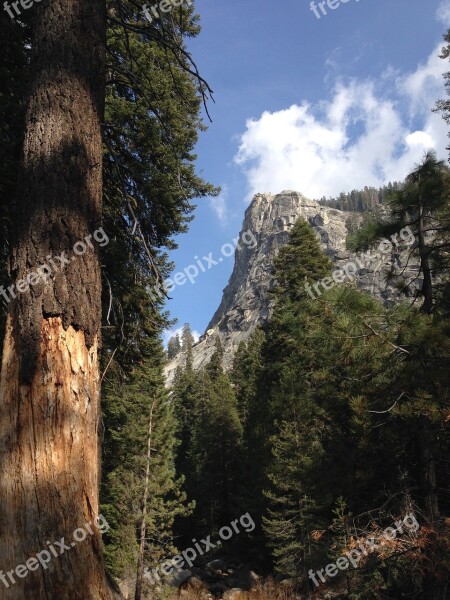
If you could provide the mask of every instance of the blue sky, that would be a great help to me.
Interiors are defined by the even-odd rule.
[[[442,42],[442,36],[450,24],[450,0],[350,0],[327,12],[318,19],[310,8],[310,0],[226,0],[197,0],[195,4],[202,21],[202,34],[190,43],[190,49],[203,75],[213,88],[215,101],[209,107],[213,121],[198,142],[198,170],[206,179],[223,188],[220,198],[199,201],[189,233],[177,237],[179,248],[170,254],[177,272],[201,260],[206,272],[200,269],[193,285],[188,281],[173,288],[167,308],[178,322],[173,331],[188,321],[195,332],[202,333],[219,304],[222,293],[233,267],[233,257],[221,257],[221,245],[231,242],[240,230],[245,209],[254,193],[294,189],[312,198],[334,195],[357,188],[403,179],[428,148],[434,147],[441,158],[446,158],[447,128],[440,116],[431,113],[435,100],[443,96],[442,73],[450,67],[438,57]],[[211,253],[218,264],[213,266],[201,258]]]

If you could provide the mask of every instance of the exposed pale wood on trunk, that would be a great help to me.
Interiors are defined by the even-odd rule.
[[[59,541],[62,536],[70,546],[73,531],[93,521],[98,514],[98,482],[99,464],[98,441],[99,378],[97,364],[98,341],[87,350],[83,332],[77,332],[71,327],[64,331],[60,317],[42,321],[42,344],[32,385],[20,385],[18,377],[18,355],[9,319],[2,368],[0,422],[2,427],[1,450],[1,525],[0,546],[1,568],[5,571],[13,569],[40,551],[48,549],[47,542]],[[61,598],[69,600],[109,599],[105,589],[99,532],[92,526],[94,533],[59,557],[53,558],[47,570],[40,569],[21,580],[15,575],[16,584],[7,589],[0,582],[0,597],[6,599],[29,600]]]
[[[102,173],[102,147],[101,124],[103,110],[105,14],[104,0],[48,0],[33,7],[36,18],[32,46],[32,79],[26,118],[22,168],[16,203],[15,236],[11,261],[11,275],[16,282],[63,251],[72,261],[49,278],[21,294],[10,305],[0,384],[0,569],[9,571],[47,547],[47,542],[72,539],[73,531],[92,521],[98,512],[99,445],[98,436],[100,390],[98,356],[101,323],[100,266],[97,246],[80,256],[74,256],[72,248],[101,225]],[[111,598],[104,573],[99,532],[95,532],[59,557],[54,558],[46,570],[41,568],[20,579],[8,589],[0,581],[0,598],[7,600],[105,600]]]

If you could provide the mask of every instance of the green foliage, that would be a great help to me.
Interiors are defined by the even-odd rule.
[[[170,267],[165,250],[175,247],[171,237],[186,230],[195,198],[216,194],[218,190],[196,175],[194,147],[202,130],[201,105],[210,89],[198,73],[185,45],[186,40],[199,34],[198,17],[186,3],[150,24],[143,14],[142,7],[131,0],[107,0],[107,76],[105,92],[105,116],[103,122],[104,156],[103,225],[111,241],[102,250],[103,284],[103,366],[126,372],[133,369],[136,361],[147,354],[147,340],[160,333],[168,324],[168,316],[161,311],[165,297],[152,301],[148,291],[169,276]],[[10,283],[5,264],[13,241],[11,226],[23,135],[24,114],[30,73],[28,69],[34,11],[25,11],[21,22],[1,19],[1,43],[0,76],[4,84],[0,99],[2,119],[0,183],[0,284]],[[0,320],[0,332],[4,325],[3,316]]]
[[[207,366],[206,371],[212,381],[224,374],[222,365],[223,357],[223,350],[219,336],[217,336],[215,340],[214,351],[210,361]]]
[[[195,373],[189,360],[185,369],[178,373],[173,388],[173,398],[181,418],[180,438],[181,442],[177,463],[179,468],[186,476],[186,483],[189,496],[196,500],[196,508],[191,521],[180,525],[179,531],[184,535],[188,530],[209,533],[215,531],[223,524],[228,523],[239,510],[238,490],[239,486],[242,431],[238,410],[236,397],[229,378],[224,372],[221,364],[222,350],[218,337],[216,343],[216,350],[209,364],[203,372]]]
[[[105,538],[105,550],[107,566],[116,577],[125,577],[135,573],[139,543],[139,530],[142,516],[150,417],[151,425],[150,481],[147,507],[145,559],[149,565],[175,553],[173,538],[173,525],[176,517],[188,515],[193,508],[187,502],[185,493],[182,489],[183,479],[175,474],[175,456],[177,447],[175,406],[165,390],[162,373],[162,350],[156,348],[152,359],[143,362],[121,386],[112,380],[106,387],[104,405],[104,420],[106,428],[104,444],[104,460],[107,474],[102,480],[102,510],[111,527]]]
[[[176,336],[172,336],[169,340],[167,350],[167,356],[168,360],[171,360],[177,356],[181,350],[181,343],[180,338],[178,334],[174,335]]]
[[[230,375],[237,401],[237,408],[243,431],[242,450],[239,468],[238,495],[241,506],[252,515],[257,525],[256,536],[261,547],[265,544],[261,536],[260,525],[265,508],[265,502],[262,492],[266,482],[264,468],[267,462],[264,457],[265,453],[270,452],[268,448],[268,433],[265,428],[266,424],[265,415],[267,408],[266,397],[260,387],[264,366],[262,354],[262,349],[266,335],[262,329],[257,328],[247,342],[241,342],[234,358],[233,367]]]
[[[165,251],[174,248],[173,236],[186,230],[191,217],[194,199],[216,194],[218,190],[196,175],[194,146],[203,127],[199,112],[209,88],[199,76],[185,46],[186,39],[199,34],[198,17],[184,4],[150,24],[133,0],[108,0],[106,113],[104,123],[104,226],[111,240],[102,255],[104,282],[104,363],[105,371],[102,509],[111,527],[105,537],[107,565],[117,578],[135,574],[147,467],[150,471],[146,524],[145,563],[152,565],[175,552],[174,531],[186,536],[209,534],[247,510],[263,526],[276,569],[306,588],[308,569],[322,568],[347,549],[357,535],[370,534],[361,524],[367,515],[387,525],[414,508],[420,514],[422,531],[415,548],[372,559],[341,583],[350,599],[444,597],[443,586],[450,579],[448,532],[450,473],[448,466],[450,407],[450,326],[449,249],[450,245],[449,170],[430,152],[402,184],[395,183],[320,200],[324,205],[353,212],[349,217],[350,249],[370,248],[377,240],[410,227],[418,242],[412,249],[421,266],[424,299],[433,302],[424,312],[406,305],[387,310],[377,301],[349,286],[337,286],[312,302],[304,287],[330,274],[331,266],[311,228],[302,219],[293,226],[290,243],[277,256],[272,319],[238,350],[230,377],[223,370],[220,340],[208,367],[199,373],[193,371],[192,350],[194,340],[187,324],[181,339],[170,340],[169,356],[186,351],[186,365],[177,374],[171,395],[165,390],[162,373],[164,357],[158,338],[170,320],[163,311],[164,297],[152,301],[151,290],[167,277],[171,268]],[[1,21],[0,76],[5,85],[0,95],[1,126],[0,160],[0,284],[8,281],[5,265],[11,242],[11,219],[22,140],[30,44],[30,24]],[[450,100],[441,100],[436,107],[450,123]],[[450,30],[441,56],[450,57]],[[360,231],[357,212],[369,212]],[[449,91],[450,74],[444,76]]]
[[[450,124],[450,99],[440,99],[436,104],[435,111],[440,113],[447,124]],[[450,59],[450,28],[443,37],[446,43],[442,50],[440,57],[444,60]],[[445,86],[447,96],[450,96],[450,71],[446,71],[444,74]],[[450,151],[450,146],[446,148]],[[450,137],[450,132],[448,133],[449,137]]]
[[[400,188],[400,183],[396,182],[390,183],[380,188],[366,187],[362,190],[353,190],[349,193],[342,192],[337,198],[327,198],[323,197],[318,201],[325,206],[351,212],[360,212],[365,213],[371,211],[379,205],[384,203],[392,194]]]
[[[183,328],[182,332],[181,345],[182,350],[186,355],[186,364],[188,371],[192,366],[193,355],[192,357],[192,350],[194,343],[194,338],[191,331],[190,326],[187,322]]]
[[[180,489],[181,481],[174,471],[177,424],[171,402],[165,394],[162,379],[162,353],[157,340],[170,321],[163,311],[164,296],[152,300],[151,290],[167,277],[171,268],[165,250],[175,248],[173,236],[185,231],[191,218],[194,199],[216,194],[218,190],[196,175],[194,147],[202,130],[201,107],[209,89],[198,73],[185,45],[186,39],[199,34],[198,18],[186,3],[151,24],[144,17],[141,6],[130,0],[107,0],[107,72],[103,126],[104,152],[103,226],[111,242],[102,249],[103,299],[103,344],[102,369],[105,379],[102,501],[111,526],[106,539],[107,562],[115,576],[135,572],[139,520],[142,510],[142,489],[149,403],[156,396],[155,429],[155,453],[152,459],[152,483],[147,528],[149,540],[146,553],[153,560],[170,552],[173,518],[186,513],[184,497]],[[23,134],[23,124],[29,81],[29,57],[33,11],[25,11],[23,23],[1,19],[1,41],[0,76],[4,84],[0,97],[1,127],[0,156],[0,284],[10,284],[5,264],[12,242],[11,222]],[[3,312],[0,321],[0,334],[4,326]]]
[[[150,296],[149,292],[167,279],[171,267],[164,249],[175,248],[171,237],[187,230],[194,199],[216,194],[218,190],[196,175],[194,150],[199,134],[204,128],[199,115],[206,85],[199,80],[185,47],[185,39],[199,35],[198,19],[186,3],[149,25],[140,6],[129,0],[108,0],[109,23],[107,44],[108,72],[104,134],[105,149],[104,162],[104,224],[112,239],[104,254],[104,318],[108,326],[105,331],[105,347],[115,351],[114,361],[118,369],[132,369],[135,360],[147,355],[146,339],[160,333],[168,324],[168,316],[160,312],[166,297]]]
[[[318,514],[317,498],[311,498],[305,492],[303,487],[299,484],[314,465],[310,452],[311,437],[305,435],[304,427],[300,419],[284,421],[277,425],[277,433],[271,438],[273,458],[272,468],[269,473],[271,488],[264,492],[269,506],[267,516],[262,518],[269,541],[269,546],[273,548],[273,555],[277,571],[293,578],[294,582],[299,583],[305,580],[307,575],[307,561],[317,560],[317,547],[313,547],[309,536],[312,531],[319,529],[324,525],[324,520]],[[323,454],[324,450],[318,437],[314,446],[316,452]]]
[[[238,401],[238,408],[240,419],[245,431],[249,434],[253,427],[251,416],[257,408],[257,385],[263,366],[261,354],[261,350],[265,337],[264,331],[258,327],[247,342],[241,342],[235,355],[232,370],[230,376]],[[246,453],[250,451],[250,448],[246,448]]]
[[[422,308],[427,314],[436,311],[448,314],[449,309],[448,300],[449,295],[448,276],[450,265],[450,213],[449,209],[450,187],[450,171],[443,161],[439,161],[432,150],[425,154],[423,161],[412,170],[402,187],[390,197],[387,207],[388,211],[374,215],[367,221],[359,233],[352,236],[350,248],[354,250],[367,249],[380,240],[407,231],[408,236],[414,235],[415,243],[411,248],[405,269],[414,258],[420,264],[420,271],[404,283],[404,290],[422,296],[423,300]],[[416,290],[415,284],[419,276],[422,280],[421,290]]]
[[[194,466],[190,458],[190,454],[196,419],[196,409],[198,404],[203,402],[204,389],[197,375],[192,368],[192,356],[191,352],[192,348],[187,348],[187,361],[184,369],[179,369],[176,374],[172,390],[172,397],[178,419],[178,426],[177,437],[179,441],[179,446],[176,459],[176,467],[178,473],[182,473],[186,478],[186,488],[189,498],[194,498],[193,480]],[[178,531],[182,532],[186,532],[190,524],[187,522],[176,523]]]
[[[378,231],[379,223],[383,221],[386,217],[386,210],[384,206],[383,208],[377,208],[365,214],[364,215],[362,220],[358,227],[355,227],[350,230],[347,236],[346,243],[346,248],[352,252],[356,252],[369,249],[373,245],[374,240],[378,239],[379,233]]]
[[[195,518],[200,530],[213,532],[218,530],[221,524],[227,524],[239,512],[237,494],[238,481],[240,466],[240,457],[242,430],[238,415],[235,396],[228,378],[223,372],[213,379],[207,371],[203,376],[203,385],[206,392],[202,404],[197,406],[192,445],[189,455],[194,467],[193,480],[194,496],[197,504]]]
[[[157,453],[153,458],[147,533],[146,560],[154,562],[173,553],[172,528],[175,520],[188,514],[180,477],[176,474],[175,463],[179,438],[183,448],[186,413],[177,414],[173,399],[165,396],[161,373],[162,357],[156,341],[169,322],[162,310],[165,298],[151,293],[169,274],[171,267],[164,250],[175,248],[171,236],[186,231],[193,207],[192,199],[214,194],[218,191],[196,175],[194,147],[203,126],[200,119],[201,102],[204,97],[205,83],[200,84],[185,46],[185,38],[198,35],[199,27],[192,9],[184,5],[150,25],[137,4],[127,0],[108,0],[108,25],[107,43],[108,71],[104,133],[104,226],[110,237],[110,243],[104,251],[104,366],[107,370],[108,383],[104,400],[105,424],[103,499],[114,523],[106,547],[108,564],[115,575],[134,572],[139,535],[136,531],[142,511],[143,443],[147,428],[149,395],[145,395],[145,386],[156,391],[158,398],[154,432],[162,441],[156,443]],[[122,455],[118,443],[127,445],[127,464],[114,462]],[[189,333],[186,327],[182,337],[184,347]],[[180,344],[176,342],[171,352],[178,352]]]
[[[308,297],[305,287],[305,282],[312,283],[329,275],[333,264],[322,252],[314,230],[305,220],[300,218],[294,225],[290,233],[290,243],[281,249],[274,262],[276,271],[276,286],[274,291],[276,295],[278,306],[285,306]]]
[[[348,590],[351,598],[377,598],[384,592],[412,594],[431,587],[429,582],[447,578],[450,564],[448,550],[442,550],[444,536],[439,515],[448,513],[449,503],[446,493],[449,474],[447,459],[450,438],[448,428],[450,382],[446,365],[450,349],[450,331],[448,322],[441,318],[432,319],[407,304],[386,310],[380,302],[348,285],[336,286],[314,301],[303,293],[301,282],[325,276],[329,265],[307,225],[300,223],[294,227],[290,245],[280,251],[276,264],[276,285],[274,293],[274,309],[257,361],[257,383],[237,386],[238,398],[256,397],[262,405],[247,412],[254,438],[244,428],[244,448],[251,442],[257,448],[260,459],[256,466],[266,499],[264,528],[277,570],[306,589],[309,569],[318,570],[349,549],[352,537],[347,522],[351,516],[355,530],[361,531],[365,514],[376,514],[378,521],[388,525],[412,508],[417,506],[435,537],[424,542],[418,554],[393,549],[386,563],[374,556],[360,571],[338,585],[352,585]],[[242,382],[248,357],[242,349],[238,360],[244,361],[241,374],[239,364],[234,367],[236,382]]]

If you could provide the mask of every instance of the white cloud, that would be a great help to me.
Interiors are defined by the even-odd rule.
[[[439,20],[447,26],[450,27],[450,4],[449,0],[443,0],[440,5],[437,11],[437,16]]]
[[[345,83],[336,83],[331,98],[313,106],[306,101],[276,112],[264,112],[259,119],[249,119],[246,124],[246,131],[241,135],[239,148],[234,160],[246,173],[250,197],[259,192],[277,193],[284,189],[294,189],[314,198],[333,195],[368,185],[379,186],[389,181],[402,180],[429,148],[435,148],[441,158],[446,158],[447,132],[441,116],[431,112],[436,99],[444,96],[443,75],[446,65],[439,57],[440,47],[435,48],[426,63],[418,66],[414,72],[400,77],[390,66],[378,81],[355,79]]]
[[[178,327],[180,328],[168,329],[163,332],[163,343],[165,348],[167,348],[168,343],[171,337],[175,337],[178,334],[181,340],[182,335],[183,327]],[[200,337],[200,333],[195,330],[191,331],[191,332],[194,338],[195,342],[198,342]]]
[[[228,216],[228,208],[227,204],[228,196],[228,189],[225,183],[222,187],[222,190],[219,196],[215,197],[209,199],[210,206],[217,217],[222,224],[226,223]]]
[[[419,65],[415,71],[408,75],[398,78],[396,82],[396,86],[398,90],[406,99],[410,101],[410,112],[423,111],[427,112],[433,108],[435,100],[442,96],[443,91],[443,73],[446,69],[446,64],[439,56],[442,44],[435,48],[425,64]]]
[[[417,131],[408,135],[405,140],[406,144],[410,147],[418,146],[421,148],[433,148],[435,145],[434,141],[431,135],[423,131]]]

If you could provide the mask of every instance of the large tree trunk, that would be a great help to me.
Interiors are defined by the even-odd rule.
[[[427,524],[430,530],[428,543],[425,550],[426,562],[426,569],[423,584],[423,594],[424,600],[448,600],[448,582],[444,573],[441,573],[442,549],[442,543],[446,536],[446,532],[442,530],[442,525],[439,505],[436,467],[433,452],[433,433],[430,425],[425,420],[419,433],[420,469],[420,481],[421,485],[423,510],[427,518]]]
[[[13,291],[16,297],[10,304],[0,383],[0,566],[7,573],[64,537],[67,548],[59,557],[62,547],[53,544],[54,553],[47,565],[45,553],[37,570],[31,560],[28,574],[22,568],[0,580],[0,598],[7,600],[93,600],[110,598],[103,567],[100,533],[93,523],[98,513],[99,446],[99,380],[98,349],[100,341],[101,289],[98,245],[92,240],[84,254],[74,245],[93,233],[100,225],[102,188],[102,149],[101,126],[104,91],[105,0],[48,0],[32,7],[37,19],[33,39],[33,72],[26,121],[22,169],[16,204],[15,236],[11,261],[11,277],[16,283],[41,266],[48,265],[52,273],[46,281],[33,279],[29,290]],[[63,252],[70,263],[61,267],[55,258]],[[81,542],[82,533],[72,533],[82,527],[88,534]]]

